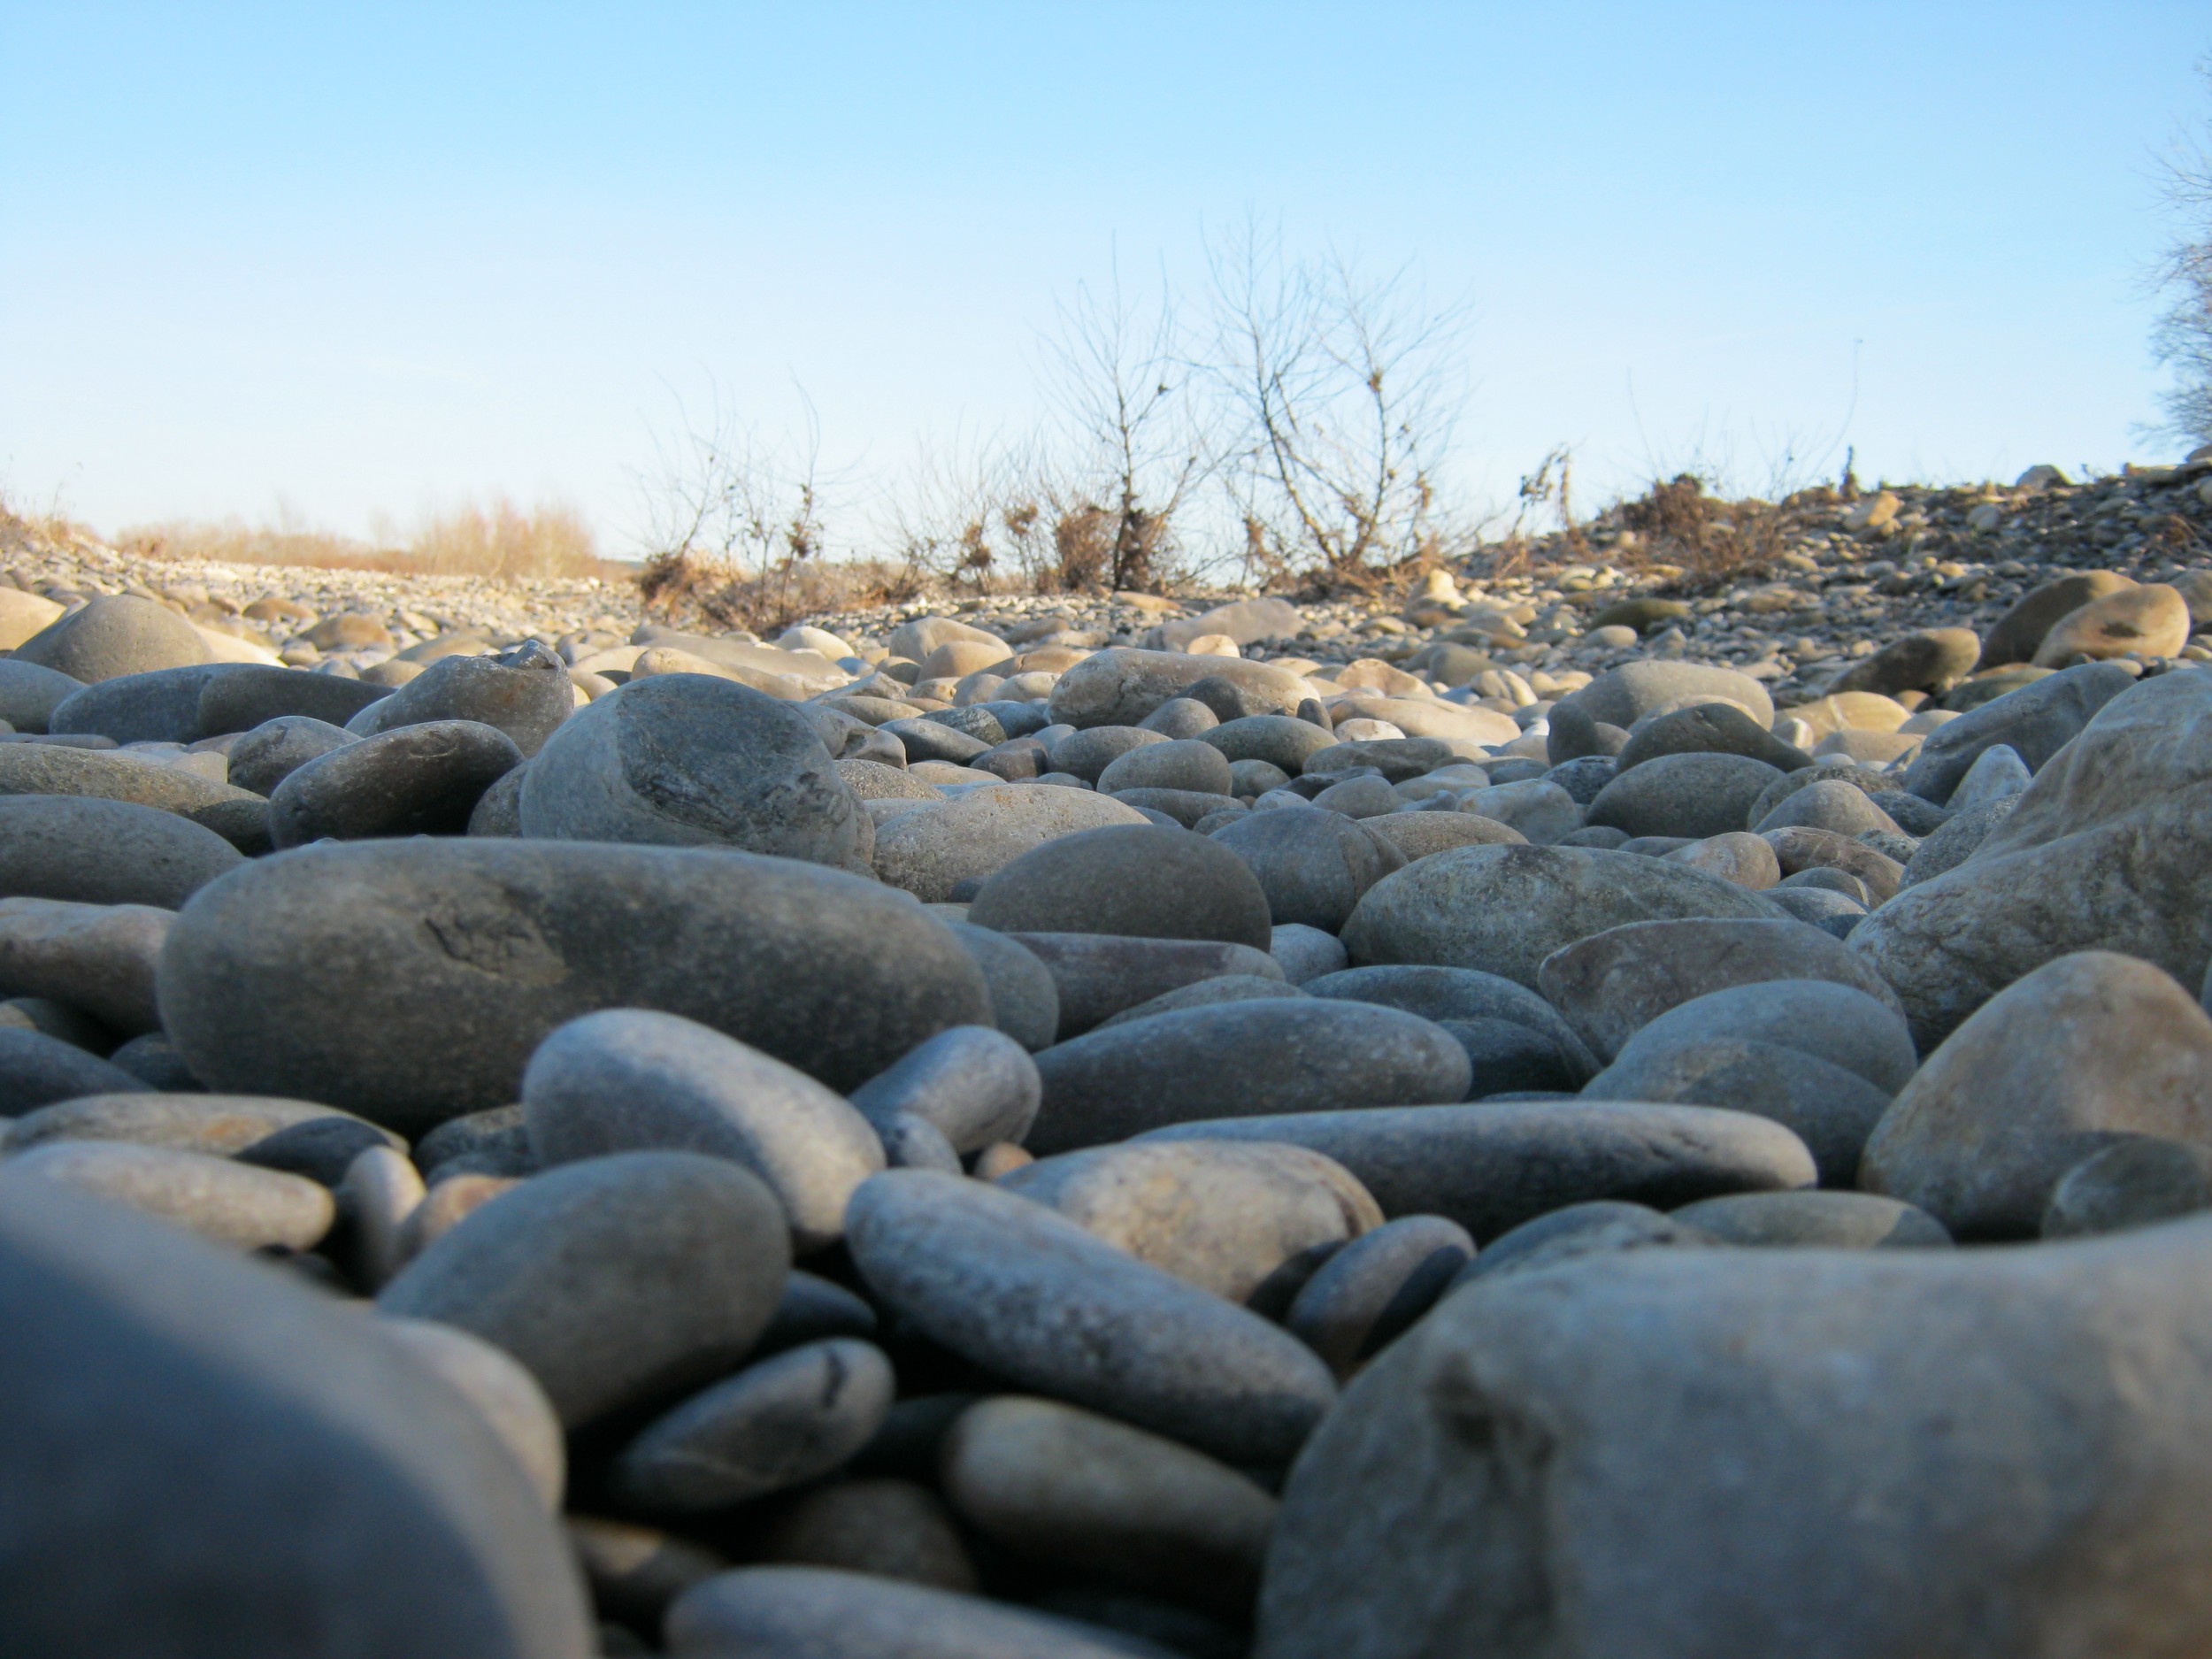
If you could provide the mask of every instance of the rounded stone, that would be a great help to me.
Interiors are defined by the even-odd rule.
[[[260,1097],[150,1092],[89,1094],[57,1102],[14,1118],[0,1139],[0,1152],[11,1155],[53,1141],[111,1141],[200,1153],[310,1177],[334,1186],[360,1151],[375,1147],[404,1150],[398,1138],[357,1118],[311,1102]]]
[[[1291,1147],[1156,1143],[1107,1146],[1040,1159],[1001,1179],[999,1186],[1049,1208],[1127,1254],[1233,1302],[1249,1303],[1265,1281],[1292,1263],[1317,1257],[1382,1224],[1373,1200],[1346,1171],[1318,1154]]]
[[[876,1295],[941,1346],[1025,1387],[1113,1416],[1233,1462],[1279,1463],[1288,1459],[1335,1398],[1329,1371],[1304,1346],[1257,1316],[1127,1256],[1041,1205],[980,1182],[926,1171],[898,1171],[872,1179],[856,1194],[847,1225],[854,1263]],[[1054,1310],[1048,1323],[1030,1317],[1037,1306]]]
[[[1608,672],[1559,702],[1551,713],[1556,720],[1560,709],[1569,707],[1594,722],[1628,730],[1644,717],[1678,708],[1722,702],[1737,703],[1761,726],[1770,726],[1775,714],[1770,696],[1760,682],[1734,670],[1678,662],[1643,659]]]
[[[1347,1377],[1425,1314],[1476,1253],[1475,1241],[1463,1227],[1441,1217],[1415,1215],[1388,1222],[1333,1253],[1298,1292],[1285,1318],[1286,1327],[1313,1348],[1340,1378]]]
[[[989,1006],[982,970],[944,926],[902,895],[818,865],[720,850],[469,838],[372,842],[310,849],[250,863],[196,893],[171,930],[157,978],[165,1026],[194,1071],[213,1089],[328,1101],[407,1132],[516,1099],[526,1062],[549,1032],[577,1016],[611,1006],[657,1009],[700,1021],[842,1088],[858,1084],[939,1030],[986,1018]]]
[[[1225,721],[1256,713],[1294,714],[1309,694],[1305,681],[1294,673],[1260,663],[1118,648],[1096,651],[1063,673],[1050,695],[1051,719],[1079,727],[1136,723],[1173,697],[1189,694],[1206,703]],[[1203,695],[1211,681],[1227,691],[1227,697]],[[1234,708],[1234,716],[1223,713],[1222,701]]]
[[[6,1164],[12,1175],[43,1179],[134,1210],[218,1243],[247,1251],[274,1247],[298,1252],[311,1248],[329,1232],[335,1215],[331,1192],[314,1181],[197,1152],[116,1141],[54,1140],[11,1153]]]
[[[1017,942],[1046,967],[1054,982],[1058,1005],[1057,1040],[1063,1041],[1099,1026],[1110,1017],[1169,992],[1210,979],[1233,975],[1282,979],[1282,971],[1270,954],[1248,946],[1205,941],[1140,939],[1102,934],[1025,933]]]
[[[228,779],[234,786],[267,796],[298,767],[346,745],[360,741],[339,726],[308,717],[287,716],[267,721],[244,733],[227,750]]]
[[[1491,1241],[1478,1257],[1460,1271],[1454,1288],[1509,1274],[1521,1274],[1594,1257],[1616,1256],[1647,1249],[1699,1248],[1718,1242],[1700,1228],[1639,1202],[1598,1200],[1570,1204],[1523,1223]]]
[[[1725,1244],[1753,1248],[1807,1247],[1831,1248],[1941,1248],[1952,1246],[1951,1235],[1932,1215],[1899,1201],[1856,1192],[1822,1191],[1736,1194],[1702,1201],[1673,1211],[1676,1219],[1694,1225]]]
[[[347,840],[465,833],[476,803],[493,783],[521,764],[521,755],[505,733],[490,726],[466,720],[445,720],[410,725],[337,748],[290,771],[269,800],[270,838],[280,850],[325,839]]]
[[[1477,814],[1461,811],[1401,811],[1361,820],[1360,826],[1368,834],[1393,847],[1409,863],[1462,847],[1527,844],[1528,838],[1512,826]]]
[[[119,1093],[150,1092],[150,1086],[132,1073],[77,1047],[39,1030],[0,1025],[0,1117],[19,1117],[53,1103],[83,1096]]]
[[[1443,1024],[1451,1030],[1477,1022],[1509,1024],[1532,1033],[1555,1056],[1575,1089],[1596,1073],[1601,1064],[1572,1025],[1540,994],[1497,974],[1463,968],[1407,964],[1352,968],[1308,981],[1303,988],[1313,996],[1379,1003]],[[1485,1073],[1478,1067],[1475,1079],[1479,1086]]]
[[[536,756],[554,731],[576,710],[574,693],[561,659],[534,640],[496,656],[450,656],[441,658],[418,677],[368,706],[347,723],[347,730],[367,737],[410,725],[457,719],[493,726],[506,733],[525,757]]]
[[[1778,768],[1748,756],[1718,753],[1678,753],[1659,756],[1619,773],[1600,792],[1586,810],[1592,826],[1616,827],[1632,836],[1679,835],[1701,839],[1745,828],[1751,806],[1780,774]]]
[[[1209,732],[1199,734],[1199,740],[1217,749],[1233,764],[1252,761],[1268,763],[1289,776],[1297,776],[1312,756],[1336,745],[1337,740],[1328,727],[1288,714],[1248,716],[1225,721]]]
[[[1165,733],[1136,726],[1102,726],[1071,731],[1047,746],[1048,762],[1052,771],[1071,774],[1095,786],[1108,767],[1142,747],[1161,745],[1171,741]]]
[[[858,1184],[884,1167],[882,1146],[871,1125],[850,1103],[803,1072],[710,1028],[672,1014],[637,1009],[609,1009],[568,1022],[548,1035],[533,1054],[520,1085],[530,1148],[542,1168],[627,1151],[669,1150],[701,1153],[741,1164],[766,1183],[789,1221],[796,1251],[823,1248],[840,1235],[846,1202]]]
[[[948,924],[958,941],[976,962],[987,982],[990,1022],[1031,1053],[1055,1041],[1061,1018],[1058,991],[1052,973],[1033,952],[1005,935],[964,922]]]
[[[2040,1236],[2049,1240],[2124,1231],[2212,1209],[2212,1148],[2146,1136],[2122,1140],[2094,1153],[2067,1171],[2054,1190],[2040,1223]]]
[[[450,1325],[388,1317],[375,1322],[375,1327],[471,1403],[524,1470],[549,1513],[559,1513],[566,1474],[566,1448],[559,1421],[543,1392],[526,1369],[496,1347]]]
[[[1485,1240],[1565,1205],[1599,1199],[1624,1200],[1664,1209],[1724,1193],[1795,1189],[1815,1184],[1812,1156],[1794,1133],[1770,1119],[1725,1110],[1662,1104],[1549,1100],[1542,1102],[1370,1109],[1190,1122],[1152,1133],[1151,1141],[1212,1140],[1281,1141],[1321,1152],[1346,1168],[1371,1193],[1386,1217],[1438,1214]]]
[[[982,882],[1031,851],[1060,839],[1102,828],[1141,826],[1148,822],[1136,808],[1089,790],[1044,783],[1013,785],[993,783],[945,801],[902,811],[878,828],[873,866],[879,878],[929,902],[949,901],[955,889],[970,881]]]
[[[1246,864],[1217,839],[1154,826],[1109,826],[1055,838],[1009,862],[987,880],[971,905],[969,922],[1003,932],[1094,933],[1133,937],[1215,940],[1266,949],[1271,923],[1266,894]]]
[[[1690,998],[1654,1017],[1631,1035],[1621,1052],[1643,1042],[1667,1045],[1684,1041],[1740,1039],[1793,1048],[1854,1072],[1892,1096],[1907,1085],[1919,1064],[1909,1033],[1894,1007],[1857,988],[1829,980],[1785,979],[1759,980]]]
[[[733,681],[698,675],[651,676],[603,696],[555,730],[527,770],[518,806],[524,835],[585,841],[719,845],[865,872],[875,849],[874,826],[810,725],[787,703]]]
[[[1163,703],[1141,723],[1141,727],[1175,740],[1195,739],[1221,724],[1213,710],[1205,704],[1187,697],[1178,697]]]
[[[619,1153],[538,1174],[477,1209],[419,1253],[377,1298],[380,1312],[457,1325],[501,1348],[531,1371],[570,1430],[619,1409],[651,1403],[727,1371],[766,1327],[777,1306],[789,1263],[787,1224],[768,1188],[735,1164],[689,1153]]]
[[[1099,789],[1109,793],[1133,789],[1172,789],[1228,796],[1233,786],[1230,764],[1218,749],[1188,738],[1137,747],[1107,764],[1095,781]]]
[[[1047,1400],[1003,1395],[972,1405],[956,1420],[944,1440],[941,1458],[943,1489],[953,1510],[992,1542],[1024,1558],[1240,1618],[1256,1593],[1276,1509],[1275,1500],[1250,1478],[1187,1447],[1079,1409]]]
[[[1752,824],[1752,830],[1759,834],[1794,826],[1815,828],[1855,837],[1870,831],[1898,833],[1898,825],[1860,788],[1842,780],[1822,780],[1793,792]]]
[[[173,813],[120,801],[55,795],[0,795],[0,897],[29,896],[97,904],[140,904],[175,910],[207,883],[245,862],[236,849],[212,831]]]
[[[1954,627],[1917,631],[1902,636],[1850,666],[1826,688],[1832,693],[1863,691],[1891,696],[1904,691],[1917,691],[1937,697],[1971,673],[1982,656],[1982,641],[1970,628]]]
[[[2131,587],[2092,601],[2055,621],[2033,655],[2036,666],[2059,667],[2078,655],[2098,659],[2127,655],[2148,658],[2177,656],[2188,641],[2191,621],[2187,603],[2175,588],[2161,582]]]
[[[2131,579],[2112,571],[2098,570],[2068,573],[2040,583],[2015,603],[1989,631],[1978,664],[1983,671],[2003,664],[2029,663],[2054,626],[2062,618],[2099,600],[2134,586]]]
[[[1026,1143],[1040,1156],[1127,1138],[1148,1130],[1189,1120],[1463,1100],[1472,1074],[1468,1055],[1455,1039],[1432,1023],[1394,1009],[1301,996],[1273,1001],[1217,1003],[1091,1032],[1038,1055],[1044,1101]]]
[[[841,1467],[876,1433],[890,1407],[895,1385],[889,1360],[872,1343],[835,1338],[795,1348],[749,1367],[683,1402],[649,1424],[614,1456],[608,1471],[609,1490],[625,1503],[650,1514],[686,1514],[726,1508],[811,1482]]]
[[[86,685],[131,674],[210,663],[213,655],[203,637],[182,616],[153,601],[127,595],[95,597],[82,608],[58,619],[16,648],[13,659],[62,672]]]
[[[1379,840],[1356,823],[1330,810],[1300,808],[1252,814],[1216,832],[1211,839],[1242,860],[1259,881],[1274,925],[1300,924],[1333,933],[1340,929],[1368,887],[1407,862],[1395,845]]]
[[[43,733],[54,710],[66,698],[82,687],[84,681],[13,656],[0,658],[0,717],[14,733]]]
[[[1357,964],[1423,964],[1471,968],[1499,974],[1533,988],[1540,964],[1562,947],[1624,923],[1679,918],[1773,918],[1776,911],[1763,897],[1703,872],[1630,853],[1592,849],[1504,845],[1471,847],[1433,855],[1384,879],[1369,890],[1343,929],[1344,942]]]
[[[1733,703],[1701,703],[1639,721],[1615,759],[1609,776],[1666,755],[1680,753],[1717,753],[1743,756],[1763,761],[1786,772],[1811,765],[1810,757],[1778,738]]]
[[[1024,1045],[997,1028],[968,1025],[942,1032],[915,1048],[887,1070],[852,1091],[850,1104],[879,1129],[900,1115],[917,1117],[933,1125],[959,1155],[968,1155],[999,1141],[1021,1142],[1033,1120],[1042,1094],[1038,1069]]]
[[[933,1490],[915,1481],[886,1478],[837,1480],[794,1496],[769,1522],[762,1535],[760,1557],[764,1563],[833,1568],[955,1592],[974,1593],[980,1580],[955,1518]]]

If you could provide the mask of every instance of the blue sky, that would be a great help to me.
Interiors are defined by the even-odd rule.
[[[2161,243],[2154,157],[2207,104],[2192,66],[2212,45],[2212,11],[2191,4],[1496,4],[133,7],[0,4],[0,487],[112,528],[165,517],[296,514],[341,530],[496,492],[573,501],[621,551],[639,521],[634,476],[683,396],[706,388],[768,429],[817,411],[826,464],[853,480],[895,472],[918,446],[1023,433],[1038,419],[1038,335],[1078,283],[1121,267],[1198,280],[1205,237],[1258,215],[1299,250],[1344,249],[1470,303],[1458,488],[1494,500],[1552,444],[1572,443],[1586,495],[1705,457],[1755,483],[1782,448],[1853,444],[1863,476],[1962,478],[2163,455],[2133,429],[2156,413],[2143,270]]]

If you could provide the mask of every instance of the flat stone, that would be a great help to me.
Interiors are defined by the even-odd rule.
[[[927,902],[944,902],[963,881],[986,879],[1025,854],[1057,839],[1093,829],[1146,823],[1136,809],[1091,791],[1049,784],[1006,785],[993,783],[939,804],[924,804],[878,827],[874,861],[878,877]]]
[[[1608,1197],[1668,1209],[1724,1193],[1790,1189],[1814,1185],[1813,1157],[1795,1135],[1770,1119],[1718,1109],[1647,1103],[1548,1101],[1356,1110],[1187,1122],[1152,1133],[1148,1141],[1216,1140],[1279,1141],[1310,1148],[1337,1161],[1366,1187],[1386,1216],[1441,1215],[1484,1241],[1566,1204]]]
[[[1463,1227],[1441,1217],[1415,1215],[1386,1223],[1333,1253],[1299,1290],[1284,1320],[1286,1327],[1313,1348],[1341,1379],[1348,1377],[1425,1315],[1477,1252],[1474,1240]]]
[[[848,1102],[805,1073],[721,1033],[672,1014],[640,1009],[609,1009],[569,1022],[549,1033],[532,1055],[521,1087],[528,1139],[538,1164],[547,1168],[623,1151],[680,1150],[729,1159],[755,1173],[775,1195],[792,1227],[794,1248],[803,1254],[832,1244],[841,1233],[845,1204],[858,1184],[884,1167],[883,1148],[869,1121]]]
[[[625,1503],[651,1514],[685,1514],[722,1509],[806,1484],[838,1469],[863,1448],[879,1428],[892,1402],[895,1384],[889,1360],[872,1344],[850,1339],[835,1339],[797,1347],[748,1368],[681,1402],[649,1424],[614,1456],[608,1472],[609,1489]]]
[[[469,720],[495,726],[508,736],[525,757],[536,756],[554,730],[577,710],[565,664],[549,649],[531,640],[511,649],[497,656],[450,656],[440,659],[416,679],[368,706],[347,723],[347,729],[360,736],[372,736],[411,725],[450,720]]]
[[[586,841],[726,846],[869,872],[875,849],[875,826],[815,730],[790,704],[727,680],[667,674],[622,687],[595,701],[551,733],[525,776],[517,810],[523,834]]]
[[[0,795],[65,795],[122,801],[187,817],[224,834],[223,810],[236,803],[265,813],[265,802],[250,793],[176,767],[159,765],[128,753],[88,750],[49,745],[0,744]]]
[[[1526,845],[1529,838],[1510,826],[1471,813],[1426,811],[1396,812],[1359,821],[1362,831],[1394,847],[1408,863],[1465,846]]]
[[[1850,948],[1899,991],[1923,1049],[1931,1048],[1996,991],[2059,956],[2087,949],[2118,951],[2157,964],[2188,986],[2200,984],[2212,955],[2212,902],[2203,895],[2212,772],[2212,677],[2185,672],[2154,677],[2108,703],[2067,749],[2046,763],[2012,814],[1993,829],[1964,863],[1901,892],[1854,932]],[[2041,683],[2054,686],[2075,673],[2122,672],[2094,665]]]
[[[291,770],[269,800],[271,841],[280,850],[324,839],[348,840],[465,833],[478,800],[493,783],[521,764],[520,752],[503,732],[482,723],[457,719],[411,724],[340,747]]]
[[[1373,1200],[1350,1175],[1323,1156],[1294,1147],[1192,1143],[1108,1145],[1038,1160],[1001,1179],[1000,1187],[1046,1206],[1137,1258],[1233,1302],[1246,1302],[1287,1264],[1325,1255],[1383,1223]]]
[[[1024,933],[1014,940],[1045,965],[1054,982],[1058,1002],[1057,1041],[1064,1041],[1094,1028],[1113,1015],[1165,993],[1208,979],[1231,974],[1279,979],[1283,972],[1268,953],[1248,946],[1207,941],[1137,939],[1099,934]]]
[[[1677,753],[1656,757],[1618,774],[1599,794],[1586,810],[1591,825],[1620,828],[1632,836],[1683,835],[1699,839],[1745,828],[1750,806],[1779,775],[1778,769],[1747,756],[1719,753]]]
[[[227,664],[208,674],[199,694],[195,739],[250,732],[280,718],[311,718],[339,727],[387,695],[386,688],[370,682],[257,664]]]
[[[138,904],[88,904],[40,898],[0,898],[0,993],[49,998],[78,1010],[115,1031],[130,1034],[157,1030],[161,1023],[155,998],[155,964],[175,915],[171,910]]]
[[[982,970],[944,926],[903,896],[818,865],[730,851],[487,839],[434,839],[322,847],[256,862],[197,894],[173,925],[157,975],[165,1025],[196,1073],[215,1090],[323,1100],[412,1133],[460,1113],[514,1101],[529,1054],[555,1026],[602,1007],[655,1008],[700,1021],[842,1088],[856,1085],[940,1029],[984,1019],[989,1005]]]
[[[957,1153],[965,1156],[1000,1141],[1021,1142],[1039,1110],[1042,1085],[1036,1065],[1021,1042],[990,1026],[964,1025],[944,1031],[915,1048],[887,1070],[852,1090],[850,1105],[879,1129],[900,1115],[918,1117],[935,1126]]]
[[[998,1601],[860,1573],[810,1566],[747,1567],[709,1578],[679,1597],[670,1609],[665,1629],[672,1659],[702,1659],[738,1653],[758,1659],[1171,1659],[1167,1650],[1134,1643],[1116,1634]]]
[[[1538,1271],[1596,1257],[1617,1257],[1637,1250],[1713,1248],[1719,1241],[1700,1228],[1640,1203],[1610,1200],[1595,1200],[1571,1204],[1522,1223],[1488,1243],[1478,1257],[1461,1270],[1452,1289],[1505,1275]]]
[[[330,1190],[311,1180],[193,1151],[117,1141],[53,1140],[11,1152],[6,1164],[12,1179],[35,1176],[135,1210],[217,1243],[248,1251],[273,1247],[296,1251],[310,1250],[328,1233],[335,1215]]]
[[[1578,1088],[1601,1067],[1574,1026],[1540,994],[1502,976],[1468,969],[1417,964],[1356,967],[1307,982],[1303,988],[1314,996],[1379,1003],[1455,1028],[1468,1022],[1506,1022],[1531,1032],[1558,1056],[1571,1088]],[[1479,1087],[1485,1074],[1478,1068],[1475,1081]]]
[[[1799,1247],[1855,1249],[1950,1248],[1954,1240],[1940,1223],[1924,1211],[1893,1199],[1856,1192],[1801,1192],[1745,1194],[1705,1200],[1674,1211],[1675,1219],[1694,1225],[1724,1243],[1750,1248]]]
[[[1026,1143],[1039,1156],[1125,1139],[1146,1130],[1186,1120],[1464,1099],[1471,1072],[1467,1055],[1448,1031],[1399,1010],[1301,996],[1270,1002],[1233,1002],[1186,1010],[1087,1033],[1038,1055],[1044,1101]]]
[[[2018,600],[1988,632],[1978,665],[1984,671],[2005,664],[2031,663],[2049,630],[2062,618],[2095,601],[2134,586],[2130,579],[2116,572],[2102,570],[2071,572],[2040,583]]]
[[[1701,872],[1621,851],[1508,845],[1471,847],[1424,858],[1375,884],[1343,928],[1343,941],[1356,964],[1416,963],[1479,969],[1535,987],[1538,967],[1554,950],[1627,922],[1693,918],[1769,919],[1776,912],[1761,896]]]
[[[1047,1400],[1005,1395],[983,1401],[960,1414],[945,1438],[942,1460],[945,1496],[955,1512],[984,1537],[1018,1557],[1212,1610],[1235,1620],[1246,1616],[1257,1586],[1276,1509],[1276,1499],[1248,1476],[1183,1445],[1083,1409]]]
[[[1537,978],[1538,987],[1574,1026],[1599,1058],[1609,1064],[1636,1032],[1678,1004],[1734,987],[1770,980],[1826,979],[1858,990],[1893,1009],[1900,1009],[1894,995],[1855,952],[1819,930],[1790,919],[1692,919],[1632,924],[1586,937],[1546,959]]]
[[[1847,1187],[1858,1171],[1862,1149],[1890,1103],[1891,1094],[1855,1072],[1795,1048],[1745,1038],[1673,1034],[1650,1038],[1640,1031],[1625,1044],[1612,1064],[1581,1091],[1583,1099],[1659,1102],[1724,1108],[1770,1118],[1791,1130],[1810,1150],[1823,1184]]]
[[[1134,725],[1171,698],[1197,691],[1205,680],[1218,681],[1233,692],[1240,705],[1234,717],[1215,710],[1224,720],[1262,713],[1294,714],[1310,694],[1303,680],[1289,672],[1255,662],[1118,648],[1098,651],[1064,672],[1051,693],[1048,707],[1052,720],[1079,727],[1110,725]]]
[[[2053,960],[1997,994],[1946,1039],[1898,1096],[1868,1147],[1860,1185],[1928,1210],[1961,1238],[2033,1237],[2055,1186],[2071,1167],[2123,1137],[2148,1135],[2212,1148],[2212,1022],[2186,991],[2156,967],[2131,956],[2091,950]]]
[[[1580,1270],[1505,1276],[1456,1294],[1365,1373],[1295,1466],[1271,1548],[1254,1653],[1261,1659],[1358,1659],[1452,1652],[1720,1655],[2183,1652],[2212,1639],[2212,1594],[2173,1529],[2202,1508],[2212,1482],[2212,1394],[2201,1351],[2170,1336],[2207,1318],[2212,1222],[2196,1220],[2112,1240],[2016,1251],[1651,1249]]]
[[[477,1210],[419,1254],[377,1298],[381,1313],[454,1325],[496,1345],[529,1369],[570,1430],[620,1409],[652,1403],[727,1372],[768,1325],[789,1264],[787,1225],[769,1189],[734,1163],[687,1153],[646,1152],[597,1157],[535,1176]]]
[[[1102,1412],[1235,1463],[1285,1462],[1334,1401],[1335,1388],[1325,1366],[1299,1342],[1257,1316],[1127,1256],[1041,1205],[979,1182],[927,1171],[897,1171],[874,1178],[856,1192],[848,1218],[848,1241],[856,1265],[875,1295],[941,1345],[1024,1387]],[[1050,1323],[1037,1322],[1026,1310],[1042,1305],[1055,1310]]]
[[[282,1274],[36,1178],[0,1169],[0,1302],[9,1336],[8,1432],[0,1438],[0,1528],[12,1542],[0,1559],[0,1642],[10,1653],[224,1655],[226,1659],[296,1659],[305,1652],[406,1654],[412,1659],[581,1659],[595,1651],[576,1567],[527,1476],[469,1402],[363,1318]]]
[[[185,618],[153,601],[129,595],[102,595],[58,620],[15,648],[13,659],[62,672],[85,684],[157,670],[210,663],[213,659],[208,644]]]

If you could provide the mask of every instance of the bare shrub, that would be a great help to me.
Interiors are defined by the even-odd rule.
[[[2177,225],[2176,236],[2154,270],[2154,285],[2171,297],[2153,334],[2154,354],[2176,379],[2161,398],[2166,433],[2191,444],[2212,443],[2212,119],[2207,119],[2200,134],[2178,140],[2165,162],[2162,195]],[[2212,57],[2199,66],[2208,92],[2212,90]]]

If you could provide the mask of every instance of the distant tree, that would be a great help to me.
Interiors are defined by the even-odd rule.
[[[2170,298],[2153,335],[2154,353],[2176,378],[2161,399],[2168,432],[2191,444],[2212,443],[2212,117],[2207,117],[2199,133],[2178,140],[2163,166],[2162,196],[2177,225],[2175,238],[2155,269],[2156,286]],[[2212,94],[2212,58],[2206,58],[2199,72]]]
[[[1228,475],[1242,518],[1247,562],[1263,577],[1309,576],[1331,588],[1369,588],[1383,572],[1438,553],[1437,468],[1450,450],[1461,389],[1457,349],[1465,308],[1430,306],[1404,270],[1381,280],[1365,276],[1345,258],[1287,260],[1277,234],[1249,223],[1240,235],[1210,250],[1216,329],[1211,364],[1239,432]]]

